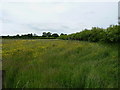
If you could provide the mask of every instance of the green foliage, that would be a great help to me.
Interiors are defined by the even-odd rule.
[[[47,34],[47,37],[51,37],[51,33],[49,32],[45,33]]]
[[[94,27],[90,30],[88,30],[86,29],[80,32],[68,35],[62,35],[58,38],[60,39],[69,40],[67,39],[74,40],[80,40],[87,41],[96,42],[100,41],[105,42],[115,42],[115,43],[120,41],[120,26],[118,25],[112,25],[106,29],[95,27]]]
[[[47,33],[45,32],[44,31],[42,37],[47,37]]]
[[[51,37],[51,33],[49,32],[45,33],[47,32],[43,32],[42,38],[43,37]]]
[[[67,40],[68,38],[67,34],[61,34],[60,37],[57,38],[60,39]]]
[[[3,39],[2,50],[2,64],[3,68],[2,69],[6,71],[6,75],[4,80],[5,86],[5,88],[118,88],[118,50],[115,44],[110,44],[112,45],[106,44],[95,43],[80,41],[62,40],[58,40],[52,39],[54,40],[40,39],[31,39],[27,40],[21,39],[22,40],[10,39]],[[84,33],[88,32],[89,31],[85,31]]]
[[[55,33],[51,35],[53,36],[51,37],[55,37],[56,38],[60,36],[56,33]]]
[[[43,32],[43,35],[41,36],[39,36],[35,34],[30,33],[32,34],[28,34],[20,35],[18,34],[14,36],[8,36],[10,35],[6,36],[2,36],[2,38],[7,39],[54,39],[60,36],[56,33],[53,34],[49,32]]]

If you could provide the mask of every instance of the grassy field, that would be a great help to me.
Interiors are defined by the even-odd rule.
[[[116,45],[108,45],[97,43],[83,42],[79,41],[55,40],[20,40],[4,39],[3,42],[2,50],[3,70],[6,70],[5,83],[5,88],[117,88],[118,86],[118,52],[117,47],[114,46]]]

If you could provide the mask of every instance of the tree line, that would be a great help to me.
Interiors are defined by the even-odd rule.
[[[30,33],[32,34],[28,34],[20,35],[18,34],[14,36],[8,36],[10,35],[6,36],[2,36],[2,38],[11,39],[55,39],[60,36],[56,33],[53,33],[53,34],[49,32],[43,32],[42,36],[37,36],[39,35],[35,34]]]
[[[120,42],[120,26],[118,25],[110,25],[109,27],[105,29],[97,27],[94,27],[90,30],[86,29],[80,32],[75,33],[67,35],[62,35],[58,38],[60,39],[67,40],[76,40],[85,41],[98,42],[98,41],[105,42]]]
[[[75,40],[86,41],[97,42],[101,41],[102,42],[120,42],[120,25],[110,25],[109,27],[105,29],[97,27],[94,27],[90,30],[86,29],[80,32],[75,33],[71,34],[67,34],[69,35],[61,33],[60,35],[56,33],[53,33],[53,34],[50,32],[44,32],[43,31],[42,36],[39,36],[35,34],[30,33],[32,34],[18,35],[20,34],[18,34],[14,36],[2,36],[2,38],[19,39],[56,39],[71,40]]]

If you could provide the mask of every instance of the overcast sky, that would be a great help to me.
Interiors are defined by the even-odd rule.
[[[11,35],[33,33],[40,35],[43,33],[41,32],[47,32],[49,31],[53,33],[66,33],[68,34],[78,32],[86,28],[91,29],[89,28],[96,27],[100,27],[105,28],[112,24],[114,24],[114,25],[118,23],[118,2],[53,2],[55,1],[49,2],[24,2],[26,1],[20,2],[16,2],[13,0],[12,2],[8,2],[8,0],[5,1],[7,2],[2,2],[0,9],[0,27],[1,33],[0,35]],[[33,0],[29,0],[31,1]]]

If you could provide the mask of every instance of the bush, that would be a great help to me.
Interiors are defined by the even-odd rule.
[[[73,34],[65,35],[61,35],[59,38],[59,39],[68,40],[68,39],[73,40],[78,40],[87,41],[96,42],[100,41],[105,42],[115,42],[116,43],[120,41],[120,26],[118,25],[112,25],[106,29],[95,27],[94,27],[90,30],[88,30],[86,29],[80,32],[75,33]]]

